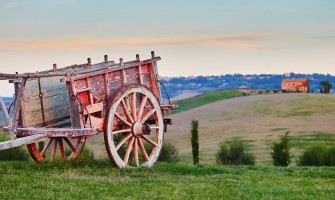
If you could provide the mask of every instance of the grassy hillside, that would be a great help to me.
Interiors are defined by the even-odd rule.
[[[335,167],[306,167],[302,168],[294,167],[285,168],[269,167],[250,167],[242,166],[238,167],[228,166],[224,167],[216,166],[195,166],[183,164],[172,164],[158,163],[154,168],[130,169],[121,170],[112,168],[109,161],[99,160],[92,163],[86,163],[82,165],[61,164],[55,165],[41,165],[30,162],[0,162],[0,199],[177,199],[301,199],[330,199],[335,196]]]
[[[174,102],[180,106],[178,108],[173,110],[172,112],[173,114],[184,111],[188,110],[207,104],[226,99],[241,96],[244,94],[240,91],[236,90],[223,90],[219,91],[211,92],[197,96],[190,98]]]
[[[246,141],[251,151],[256,155],[256,165],[271,165],[270,146],[273,141],[278,140],[278,137],[288,131],[292,137],[292,151],[293,159],[291,165],[295,165],[304,148],[317,142],[331,145],[335,144],[335,95],[307,94],[269,94],[267,95],[257,95],[228,99],[220,101],[175,114],[170,116],[174,122],[173,126],[169,126],[168,132],[164,138],[175,144],[180,151],[180,154],[183,161],[191,163],[192,158],[190,138],[191,120],[195,119],[199,120],[200,160],[203,163],[214,163],[215,159],[215,154],[221,142],[232,139],[234,137],[240,137]]]

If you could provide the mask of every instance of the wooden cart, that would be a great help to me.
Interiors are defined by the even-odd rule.
[[[164,118],[175,105],[162,105],[162,100],[156,62],[161,59],[152,52],[151,59],[141,61],[138,54],[135,61],[124,62],[121,58],[119,63],[108,61],[108,57],[104,56],[104,62],[91,65],[91,59],[85,64],[68,66],[60,69],[54,64],[52,70],[33,73],[15,74],[6,74],[0,73],[0,80],[8,80],[15,85],[14,114],[12,118],[6,113],[7,125],[3,129],[10,134],[11,140],[0,143],[0,150],[26,145],[31,156],[37,162],[48,162],[57,159],[72,159],[80,156],[87,139],[102,132],[104,133],[104,140],[107,152],[112,162],[119,168],[128,167],[153,166],[159,157],[163,142],[164,135],[168,124],[172,124],[171,119]],[[5,106],[1,103],[3,110],[6,110]]]

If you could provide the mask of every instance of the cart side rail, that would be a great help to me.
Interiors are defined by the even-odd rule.
[[[58,71],[45,71],[33,73],[13,74],[4,73],[0,73],[0,80],[6,80],[23,79],[21,78],[29,79],[46,77],[63,76],[65,77],[68,76],[84,75],[88,73],[92,73],[106,69],[113,68],[116,70],[120,70],[120,69],[143,64],[147,63],[151,63],[153,61],[157,61],[162,59],[159,57],[154,57],[156,58],[141,61],[137,60],[130,61],[122,63],[109,62],[105,64],[104,63],[100,63],[92,65],[84,64],[86,65],[74,65],[67,67],[61,68],[64,70]]]

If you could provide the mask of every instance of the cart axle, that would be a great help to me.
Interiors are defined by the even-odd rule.
[[[137,121],[132,124],[132,126],[131,131],[134,137],[139,137],[143,135],[150,135],[151,129],[148,123],[142,123]]]

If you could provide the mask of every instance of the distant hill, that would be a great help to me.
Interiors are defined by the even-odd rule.
[[[190,96],[217,90],[236,88],[247,88],[269,90],[281,90],[281,82],[283,79],[294,78],[308,78],[310,82],[310,88],[312,93],[318,93],[320,89],[320,82],[326,80],[330,81],[335,87],[335,76],[327,74],[299,74],[289,73],[287,74],[258,74],[251,75],[233,74],[217,76],[202,76],[180,77],[161,77],[161,81],[165,86],[171,98],[182,96],[187,93]],[[163,90],[162,93],[163,97],[166,98],[166,95]]]

